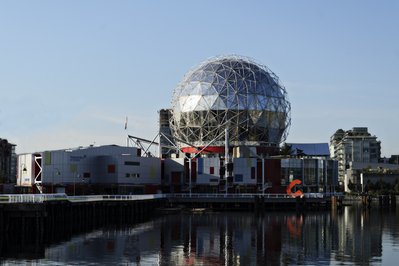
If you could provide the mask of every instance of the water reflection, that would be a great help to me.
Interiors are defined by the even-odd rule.
[[[68,241],[43,248],[43,258],[37,260],[21,259],[3,259],[3,263],[14,262],[21,263],[34,262],[51,265],[56,264],[79,265],[83,264],[102,265],[106,264],[135,265],[296,265],[300,264],[309,265],[354,264],[369,265],[382,264],[386,265],[395,264],[399,254],[399,247],[397,243],[399,236],[399,216],[397,211],[373,208],[369,210],[354,206],[345,208],[340,212],[308,212],[303,214],[279,212],[266,213],[259,217],[250,212],[210,213],[186,213],[165,216],[150,222],[143,223],[121,229],[105,229],[74,237]]]

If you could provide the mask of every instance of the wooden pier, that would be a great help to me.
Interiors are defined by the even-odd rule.
[[[11,195],[6,202],[6,196],[2,195],[2,200],[0,200],[0,256],[7,253],[7,257],[29,257],[29,254],[34,254],[33,258],[38,257],[44,252],[41,248],[52,243],[69,240],[72,236],[80,233],[89,232],[95,229],[110,226],[122,226],[131,224],[149,219],[153,215],[155,210],[165,204],[165,198],[157,195],[113,196],[88,196],[70,197],[55,194],[49,195]]]
[[[319,193],[307,194],[302,197],[294,198],[286,194],[184,194],[125,195],[66,196],[66,194],[0,195],[0,256],[13,257],[23,256],[25,258],[32,254],[32,259],[44,256],[44,247],[50,244],[68,240],[74,235],[110,226],[127,226],[151,218],[160,208],[182,206],[195,209],[201,208],[227,211],[236,210],[252,211],[257,214],[261,214],[271,210],[294,210],[298,211],[315,210],[323,210],[331,208],[333,204],[332,198]]]

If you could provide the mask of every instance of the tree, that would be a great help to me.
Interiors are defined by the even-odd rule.
[[[280,155],[282,155],[291,156],[293,152],[292,149],[292,145],[290,145],[286,143],[284,143],[280,149]]]

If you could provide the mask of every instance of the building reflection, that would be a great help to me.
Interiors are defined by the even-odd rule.
[[[350,261],[366,265],[374,259],[379,259],[382,255],[382,237],[385,219],[390,219],[391,216],[397,212],[374,208],[368,209],[368,208],[346,207],[343,212],[342,219],[338,219],[339,225],[339,238],[340,240],[335,259],[343,262]]]
[[[258,215],[248,212],[236,212],[222,213],[210,212],[167,215],[149,222],[137,224],[130,227],[97,230],[80,236],[73,236],[66,242],[28,247],[19,246],[25,253],[2,242],[2,258],[12,257],[19,259],[15,254],[24,254],[25,259],[37,258],[39,262],[62,262],[74,264],[84,264],[97,263],[101,264],[158,265],[280,265],[311,264],[328,265],[332,262],[343,263],[352,263],[366,265],[381,261],[383,250],[383,238],[384,234],[397,241],[399,237],[397,231],[399,216],[398,211],[373,208],[366,209],[355,207],[345,207],[341,212],[307,212],[302,214],[281,212],[274,212]],[[29,255],[30,250],[35,256]]]

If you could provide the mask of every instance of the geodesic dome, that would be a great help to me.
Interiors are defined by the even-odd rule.
[[[175,88],[172,100],[172,106],[170,124],[173,135],[181,147],[187,146],[187,143],[196,147],[201,147],[209,145],[216,146],[223,146],[225,141],[224,136],[224,129],[228,128],[230,145],[235,146],[245,145],[250,146],[276,146],[286,139],[290,122],[290,106],[285,88],[280,84],[277,76],[265,66],[256,63],[251,59],[238,56],[224,56],[207,60],[187,73],[179,85]]]

